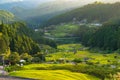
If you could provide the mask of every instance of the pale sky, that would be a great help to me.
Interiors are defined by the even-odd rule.
[[[32,2],[30,1],[35,2],[41,2],[52,1],[54,0],[0,0],[0,3],[5,3],[16,2],[25,1]],[[118,2],[119,1],[120,3],[120,0],[67,0],[70,1],[76,1],[88,3],[95,2],[96,1],[107,2],[111,3],[112,2]],[[58,0],[61,1],[63,0]]]
[[[0,3],[6,3],[13,2],[24,1],[22,0],[0,0]]]
[[[0,3],[6,3],[19,2],[26,1],[30,2],[28,1],[32,2],[30,1],[35,2],[39,2],[43,1],[41,2],[46,1],[52,1],[50,0],[0,0]]]

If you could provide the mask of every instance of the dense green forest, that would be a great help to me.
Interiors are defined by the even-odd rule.
[[[105,23],[104,24],[104,25],[97,30],[96,29],[96,33],[95,31],[90,38],[89,37],[88,44],[92,47],[97,47],[102,49],[103,50],[112,50],[110,51],[119,50],[120,48],[120,41],[119,43],[120,39],[119,41],[120,35],[119,36],[120,32],[120,27],[119,29],[120,23],[120,19],[113,19],[111,20],[110,20]]]
[[[112,18],[114,18],[120,16],[120,12],[119,7],[120,9],[120,5],[119,1],[118,3],[111,4],[107,3],[109,4],[98,2],[94,2],[96,3],[86,5],[82,7],[72,10],[63,14],[57,15],[57,16],[50,19],[50,21],[49,19],[47,23],[45,23],[45,27],[47,25],[53,25],[63,23],[70,22],[75,19],[78,21],[81,21],[85,19],[88,21],[86,22],[104,22]]]
[[[19,29],[23,28],[21,26],[25,27],[24,24],[20,23],[15,22],[17,23],[13,23],[9,25],[7,24],[3,24],[3,22],[0,26],[0,31],[2,35],[1,36],[1,40],[3,44],[4,44],[6,45],[1,45],[1,48],[3,46],[7,46],[4,48],[7,49],[6,47],[10,47],[11,51],[16,52],[22,53],[27,52],[32,54],[33,53],[37,53],[31,50],[35,50],[32,48],[36,48],[34,47],[38,48],[38,50],[35,51],[39,51],[39,46],[30,38],[27,36],[25,34],[22,30]],[[27,31],[26,32],[27,34]]]

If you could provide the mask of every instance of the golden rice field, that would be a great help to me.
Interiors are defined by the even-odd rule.
[[[10,75],[13,76],[17,76],[26,78],[30,78],[40,80],[101,80],[97,78],[89,75],[80,73],[72,72],[65,70],[23,70],[25,71],[21,71],[11,72]]]

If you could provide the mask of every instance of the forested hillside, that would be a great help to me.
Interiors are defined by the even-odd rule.
[[[119,50],[120,48],[120,19],[112,19],[114,20],[110,20],[105,23],[104,24],[104,25],[97,30],[96,31],[96,32],[92,34],[92,35],[89,39],[88,43],[93,49],[93,47],[96,48],[94,47],[99,48],[103,50],[108,50],[112,51]]]
[[[27,29],[25,33],[24,34],[24,29],[21,29],[25,27],[26,26],[22,23],[16,22],[15,23],[9,24],[3,24],[3,22],[0,26],[1,38],[1,43],[4,44],[0,46],[5,49],[2,49],[3,51],[10,47],[10,50],[13,52],[24,53],[25,52],[33,54],[33,53],[37,53],[39,50],[40,52],[39,45],[36,43],[29,37],[25,34],[26,33],[28,34],[30,33],[27,33]],[[37,49],[34,51],[32,50]]]
[[[44,52],[45,49],[52,49],[53,46],[53,48],[57,48],[57,47],[56,43],[52,40],[47,39],[41,36],[42,33],[38,33],[31,29],[27,27],[26,23],[22,21],[19,21],[19,22],[15,20],[16,15],[15,17],[12,13],[5,11],[1,10],[0,13],[1,14],[0,17],[0,56],[3,56],[4,55],[6,61],[8,61],[12,64],[14,64],[20,60],[20,54],[22,57],[21,59],[23,59],[27,57],[27,60],[25,61],[29,61],[27,62],[34,60],[32,61],[36,61],[36,59],[39,61],[43,60],[43,56],[42,58],[40,57],[44,54],[38,52]],[[32,58],[35,57],[36,54],[37,56],[37,58]]]
[[[39,25],[51,18],[57,15],[59,15],[63,13],[71,10],[76,8],[77,7],[84,5],[83,2],[79,3],[79,1],[75,0],[76,1],[62,0],[58,1],[58,0],[38,1],[36,0],[34,4],[34,1],[30,0],[32,1],[25,1],[10,3],[0,4],[1,8],[0,6],[0,9],[4,9],[9,11],[13,13],[14,13],[15,16],[17,16],[17,19],[22,20],[23,20],[28,23],[30,28],[31,27],[35,28],[41,26]]]
[[[87,22],[104,22],[112,18],[119,17],[120,15],[120,3],[116,3],[112,4],[109,3],[109,4],[98,2],[94,2],[96,3],[86,5],[86,6],[78,8],[73,10],[57,16],[55,17],[54,17],[47,22],[46,25],[53,25],[61,23],[72,22],[74,20],[78,21],[87,20]]]

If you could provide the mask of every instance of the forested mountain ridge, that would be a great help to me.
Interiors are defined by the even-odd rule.
[[[83,7],[78,8],[65,13],[54,17],[49,20],[48,21],[46,24],[47,25],[53,25],[61,23],[71,22],[75,19],[77,21],[87,20],[87,22],[104,22],[112,18],[114,18],[120,16],[120,3],[118,2],[119,3],[115,3],[109,4],[111,3],[107,4],[109,3],[94,2],[96,3],[86,5]]]
[[[72,1],[66,0],[57,1],[59,0],[51,1],[53,0],[42,3],[39,3],[39,2],[35,4],[36,3],[31,3],[31,1],[29,2],[29,7],[27,7],[28,4],[27,3],[27,2],[12,3],[0,4],[1,8],[0,9],[4,9],[9,11],[13,13],[14,13],[15,17],[16,15],[18,19],[26,21],[26,22],[31,25],[28,25],[34,27],[38,26],[37,27],[42,23],[55,16],[63,13],[73,9],[80,6],[82,6],[84,5],[80,3],[76,0],[71,2]],[[30,5],[31,5],[33,4],[36,6],[31,7]],[[26,4],[27,4],[26,7],[25,4]]]
[[[73,6],[72,3],[68,4],[67,2],[63,1],[64,2],[60,1],[62,2],[57,1],[53,1],[55,2],[44,3],[38,6],[38,7],[31,10],[29,10],[25,13],[21,13],[21,14],[25,15],[23,14],[26,14],[28,15],[26,16],[21,16],[25,18],[25,20],[29,22],[29,21],[35,24],[40,24],[45,21],[53,17],[54,16],[61,14],[74,8],[75,8],[74,4]],[[66,6],[63,6],[64,5]]]

